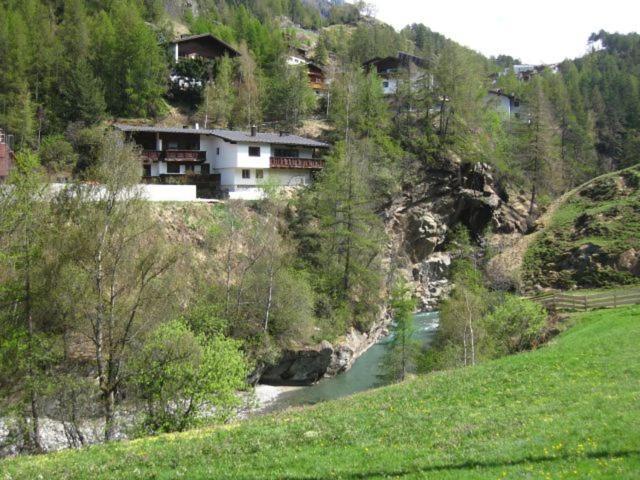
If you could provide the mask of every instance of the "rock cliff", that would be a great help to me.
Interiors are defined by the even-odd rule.
[[[522,235],[530,229],[527,200],[523,194],[512,194],[498,181],[492,168],[485,163],[463,164],[455,157],[426,170],[421,178],[405,188],[383,211],[388,241],[385,260],[387,269],[405,278],[420,299],[420,308],[424,310],[434,309],[440,299],[450,291],[449,272],[453,258],[447,244],[451,230],[458,224],[464,224],[478,241],[487,230],[497,234]],[[359,356],[384,335],[390,319],[385,313],[371,331],[363,333],[353,330],[343,339],[332,345],[328,341],[312,347],[285,352],[276,364],[266,367],[261,376],[261,382],[274,385],[309,385],[321,379],[347,370]]]
[[[447,249],[447,242],[452,228],[459,224],[465,225],[477,241],[488,231],[498,234],[522,235],[530,229],[526,199],[523,194],[513,194],[496,178],[495,173],[489,165],[481,163],[463,164],[455,157],[426,170],[422,180],[406,188],[391,204],[385,212],[387,232],[390,239],[388,247],[388,266],[397,268],[400,273],[414,288],[424,309],[434,309],[437,303],[450,289],[448,275],[453,255]]]

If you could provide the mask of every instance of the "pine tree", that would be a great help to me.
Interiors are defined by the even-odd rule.
[[[403,381],[408,373],[414,369],[415,365],[415,361],[418,345],[414,338],[415,330],[413,316],[416,309],[416,301],[412,297],[409,289],[406,285],[400,284],[393,289],[390,303],[394,324],[392,330],[392,335],[384,362],[384,366],[388,377],[394,381]]]

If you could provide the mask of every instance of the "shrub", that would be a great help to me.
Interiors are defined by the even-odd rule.
[[[145,412],[139,434],[144,434],[184,430],[197,424],[205,406],[210,405],[215,416],[222,419],[238,401],[236,391],[244,387],[247,367],[238,342],[219,336],[208,339],[196,335],[181,321],[173,321],[160,326],[154,331],[138,353],[133,365],[132,382],[139,396],[145,403]]]
[[[512,295],[506,294],[502,302],[489,314],[482,320],[486,327],[487,336],[491,339],[494,345],[494,356],[519,352],[536,346],[546,324],[547,315],[542,306],[532,301]]]
[[[55,173],[72,171],[78,159],[78,155],[74,151],[72,144],[65,139],[62,135],[53,135],[45,138],[42,142],[40,150],[40,158],[42,165],[46,167],[49,171]]]

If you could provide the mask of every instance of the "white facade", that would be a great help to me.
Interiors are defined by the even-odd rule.
[[[286,63],[291,66],[304,65],[308,64],[307,60],[301,57],[293,55],[292,55],[287,58],[287,59]]]
[[[520,101],[514,97],[495,91],[490,91],[485,98],[485,103],[493,108],[506,118],[515,117],[519,115],[521,107],[520,106]]]
[[[223,130],[192,128],[175,128],[117,125],[122,131],[131,132],[133,138],[143,149],[145,177],[164,177],[192,175],[189,179],[205,192],[212,194],[219,189],[233,197],[259,198],[265,188],[282,187],[293,187],[309,185],[313,179],[313,172],[323,167],[322,161],[314,157],[315,150],[328,148],[327,144],[284,133],[259,133],[253,129],[251,133]]]

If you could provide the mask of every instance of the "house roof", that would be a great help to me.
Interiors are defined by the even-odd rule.
[[[178,44],[191,41],[198,40],[202,40],[219,45],[230,52],[234,56],[241,56],[240,52],[226,42],[211,34],[206,33],[204,34],[188,35],[184,35],[177,39],[169,43],[174,44]]]
[[[508,94],[504,92],[500,89],[492,89],[488,91],[489,94],[493,94],[499,96],[503,96],[508,98],[512,100],[516,100],[517,99],[514,93]]]
[[[114,125],[114,127],[124,132],[138,132],[161,133],[184,134],[211,135],[231,142],[248,143],[256,143],[286,145],[304,146],[312,148],[330,148],[329,144],[311,139],[295,135],[274,133],[258,133],[254,136],[247,132],[218,129],[205,129],[170,127],[138,126],[119,124]]]
[[[364,62],[363,66],[368,69],[371,65],[375,65],[382,62],[392,62],[398,65],[402,65],[406,66],[410,63],[414,63],[416,65],[420,67],[425,67],[428,65],[428,61],[425,59],[405,52],[399,51],[396,56],[380,57],[375,57]]]

